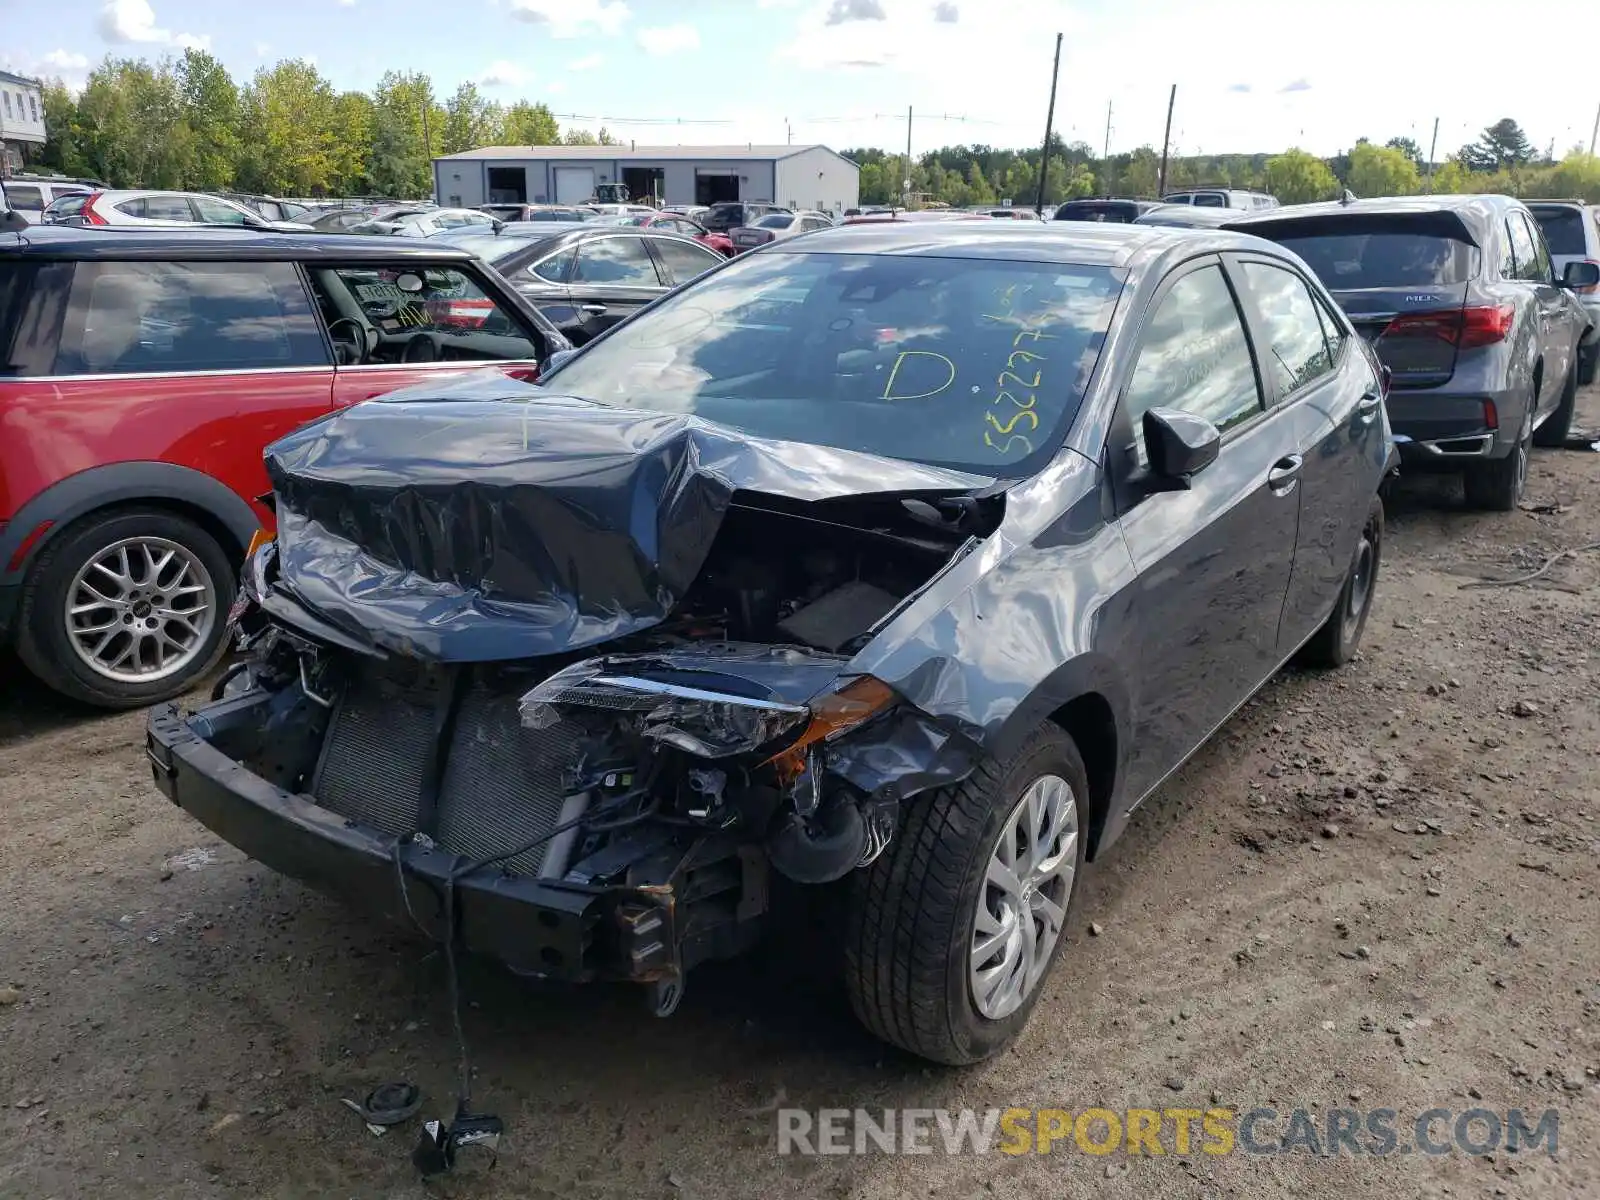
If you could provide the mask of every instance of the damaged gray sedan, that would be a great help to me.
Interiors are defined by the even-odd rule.
[[[244,656],[198,713],[154,709],[147,748],[161,790],[220,835],[269,866],[540,978],[644,984],[657,1013],[673,1010],[692,966],[746,950],[763,932],[774,877],[848,890],[843,972],[856,1013],[879,1036],[939,1063],[968,1063],[996,1053],[1020,1032],[1058,954],[1083,865],[1115,841],[1135,807],[1291,656],[1336,666],[1355,653],[1373,596],[1384,524],[1377,489],[1392,462],[1382,371],[1313,275],[1288,250],[1241,234],[1128,226],[970,228],[955,224],[826,231],[742,256],[660,301],[563,362],[538,386],[483,376],[396,393],[315,422],[268,448],[278,532],[248,556],[235,622]]]

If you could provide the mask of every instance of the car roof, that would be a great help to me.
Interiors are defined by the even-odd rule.
[[[31,226],[12,241],[0,240],[0,258],[17,256],[80,260],[153,260],[276,261],[331,260],[355,263],[412,260],[471,261],[472,255],[432,240],[309,233],[282,233],[219,227],[188,229],[133,229],[115,226],[91,229],[57,225]]]
[[[1109,223],[966,221],[899,223],[886,221],[827,228],[755,253],[848,252],[936,257],[988,258],[1122,268],[1178,248],[1189,251],[1257,249],[1281,252],[1281,248],[1249,235],[1219,230]]]

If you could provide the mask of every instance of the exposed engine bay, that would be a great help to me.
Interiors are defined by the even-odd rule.
[[[678,979],[695,961],[737,953],[755,937],[766,903],[768,868],[806,885],[835,881],[880,854],[894,835],[900,802],[915,790],[960,778],[971,768],[973,747],[899,700],[885,684],[848,673],[849,658],[905,600],[977,543],[964,520],[891,497],[821,506],[737,496],[692,586],[661,624],[602,648],[606,653],[480,663],[438,663],[341,645],[295,603],[268,544],[251,561],[236,628],[248,657],[223,681],[215,704],[190,722],[218,749],[267,782],[386,837],[451,856],[470,871],[627,894],[655,889],[672,900],[674,935],[640,948],[632,925],[606,931],[580,963],[567,962],[561,948],[532,946],[517,971],[580,978]]]

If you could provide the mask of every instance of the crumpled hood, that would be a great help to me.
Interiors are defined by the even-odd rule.
[[[343,629],[398,654],[446,662],[490,661],[566,652],[640,631],[663,620],[699,573],[735,492],[753,492],[807,502],[878,493],[957,494],[992,482],[981,476],[829,447],[758,438],[691,416],[617,409],[554,394],[490,371],[390,394],[306,426],[268,446],[265,461],[277,501],[279,584],[303,605]]]

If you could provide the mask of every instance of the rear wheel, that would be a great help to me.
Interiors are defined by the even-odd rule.
[[[1517,442],[1509,455],[1468,468],[1464,478],[1465,494],[1469,506],[1490,511],[1513,511],[1525,492],[1532,444],[1532,404]]]
[[[52,688],[83,702],[106,708],[130,708],[170,699],[188,689],[213,666],[223,651],[226,617],[236,589],[228,557],[210,534],[189,519],[157,510],[126,510],[93,516],[69,528],[43,549],[25,584],[19,620],[18,654],[31,671]]]
[[[1342,666],[1353,658],[1358,648],[1374,597],[1380,567],[1384,524],[1384,508],[1381,499],[1374,497],[1351,565],[1334,610],[1324,625],[1303,648],[1300,658],[1306,665],[1331,668]]]
[[[857,1018],[876,1036],[932,1061],[954,1065],[978,1062],[1004,1049],[1023,1028],[1063,943],[1065,927],[1084,862],[1088,811],[1086,771],[1073,740],[1058,727],[1042,726],[1006,763],[986,762],[964,782],[908,801],[904,824],[888,851],[869,867],[855,873],[845,943],[845,980]]]
[[[1576,363],[1569,376],[1557,407],[1533,435],[1533,444],[1542,447],[1560,447],[1564,444],[1573,419],[1579,382],[1579,367]]]

